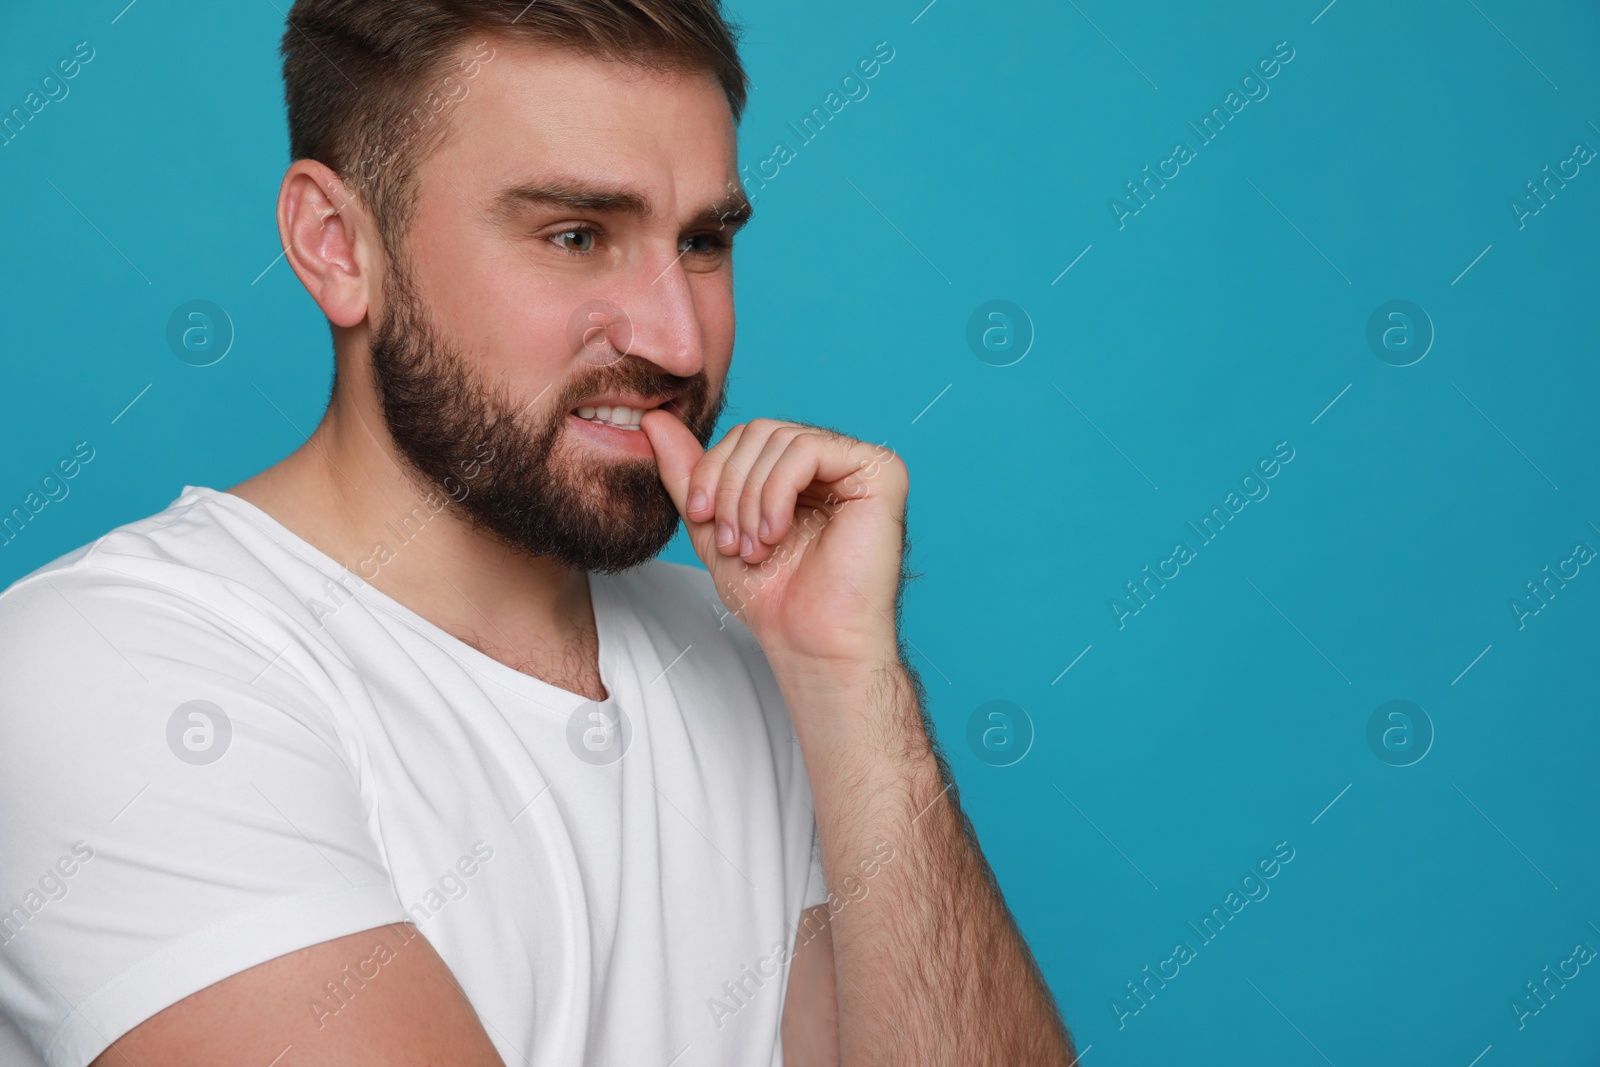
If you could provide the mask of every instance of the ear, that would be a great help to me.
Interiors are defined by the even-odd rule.
[[[280,237],[291,267],[329,320],[337,327],[352,327],[364,321],[372,304],[378,277],[379,246],[369,212],[339,175],[321,162],[302,158],[290,166],[279,189],[278,214]]]

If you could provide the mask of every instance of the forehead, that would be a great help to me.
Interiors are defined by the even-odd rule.
[[[479,192],[545,175],[636,187],[651,197],[663,213],[671,214],[727,192],[729,183],[737,181],[736,131],[722,87],[710,73],[661,71],[552,46],[495,39],[470,41],[459,53],[461,57],[488,56],[469,78],[453,62],[444,70],[466,86],[465,95],[452,86],[437,91],[457,98],[444,115],[451,124],[447,138],[422,164],[423,171],[444,172],[457,187],[475,186]]]

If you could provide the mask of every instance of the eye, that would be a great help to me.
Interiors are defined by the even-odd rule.
[[[680,251],[686,254],[692,254],[706,256],[712,256],[720,254],[731,247],[731,240],[715,233],[703,233],[689,236],[680,242]]]
[[[563,251],[573,255],[583,255],[593,251],[597,235],[594,230],[586,228],[574,228],[552,235],[549,239],[556,242],[558,246]]]

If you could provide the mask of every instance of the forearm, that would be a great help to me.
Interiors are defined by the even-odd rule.
[[[1073,1064],[1071,1045],[1051,996],[995,885],[924,729],[917,684],[899,662],[887,659],[879,667],[845,672],[818,669],[808,664],[774,663],[806,758],[829,888],[845,900],[832,919],[842,1063]]]

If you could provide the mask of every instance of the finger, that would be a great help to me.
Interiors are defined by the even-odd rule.
[[[744,432],[723,465],[714,493],[715,501],[716,545],[724,555],[742,555],[754,546],[754,530],[743,530],[739,524],[739,501],[751,469],[768,439],[784,424],[772,419],[756,419],[746,425]]]
[[[742,533],[750,533],[754,553],[741,553],[748,562],[760,562],[764,555],[762,550],[766,545],[775,544],[781,537],[772,537],[772,525],[762,508],[763,488],[781,457],[796,447],[798,442],[810,434],[801,426],[782,426],[772,434],[753,464],[741,493],[738,508],[739,527]]]
[[[776,544],[789,534],[797,506],[802,502],[802,493],[816,483],[821,453],[826,446],[815,434],[808,434],[797,440],[783,454],[772,468],[760,490],[759,511],[769,530],[769,541]]]
[[[734,427],[704,455],[691,475],[689,483],[690,515],[698,522],[712,522],[714,518],[714,494],[722,473],[730,455],[741,440],[747,428],[747,424],[739,424]]]
[[[692,431],[675,415],[660,409],[652,409],[645,412],[640,426],[650,440],[661,479],[679,513],[689,518],[686,503],[692,473],[704,454],[699,442]]]

